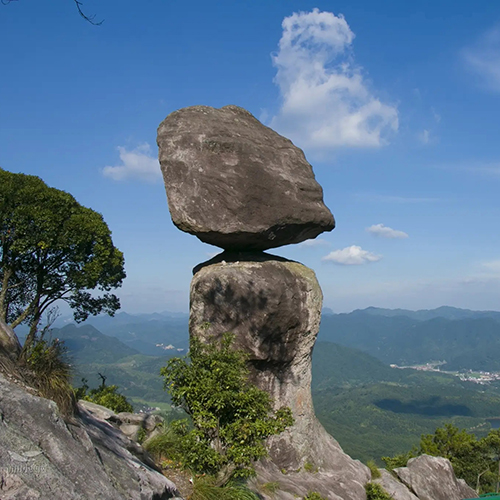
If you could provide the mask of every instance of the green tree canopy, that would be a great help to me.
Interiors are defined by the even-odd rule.
[[[120,286],[125,276],[123,254],[113,244],[110,231],[100,214],[79,204],[69,193],[47,186],[39,177],[21,174],[14,174],[0,169],[0,319],[13,328],[24,322],[30,324],[30,331],[25,346],[32,342],[42,315],[50,309],[56,301],[66,301],[73,310],[75,321],[83,321],[89,316],[103,312],[113,315],[120,306],[118,298],[109,291]]]
[[[182,407],[192,419],[194,429],[188,431],[187,427],[177,426],[182,436],[182,464],[198,473],[218,474],[218,481],[221,485],[231,476],[244,476],[252,473],[252,462],[267,455],[264,440],[270,436],[280,433],[294,423],[289,407],[272,412],[272,400],[268,393],[259,389],[248,381],[248,372],[245,353],[231,348],[233,335],[226,333],[221,341],[205,344],[195,338],[191,338],[189,358],[172,358],[161,371],[165,381],[165,385],[171,395],[173,404]]]

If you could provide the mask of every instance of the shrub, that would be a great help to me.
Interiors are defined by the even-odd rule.
[[[204,473],[218,476],[217,484],[225,484],[230,477],[248,477],[254,473],[253,462],[267,455],[264,440],[272,435],[278,434],[294,423],[289,407],[272,412],[272,401],[268,393],[259,389],[248,381],[247,356],[241,351],[232,349],[233,335],[225,334],[220,342],[214,341],[207,345],[195,338],[191,339],[189,358],[174,358],[168,361],[167,366],[160,371],[165,380],[165,387],[170,393],[173,404],[182,408],[192,420],[193,429],[188,429],[187,424],[179,424],[175,430],[180,438],[182,464],[196,473]]]
[[[281,487],[279,482],[268,482],[261,485],[261,489],[265,492],[271,495],[272,495],[278,491],[279,491]]]
[[[381,474],[379,469],[377,465],[373,460],[369,460],[366,465],[368,466],[371,472],[371,477],[372,479],[376,479],[381,477]]]
[[[312,463],[308,461],[306,461],[303,466],[304,470],[305,471],[309,473],[317,473],[318,471],[318,467],[317,467]]]
[[[367,500],[393,500],[393,497],[388,494],[381,485],[373,482],[368,482],[365,486],[366,496],[367,494]]]
[[[327,500],[317,492],[311,491],[302,499],[305,500]]]
[[[124,412],[133,412],[133,407],[123,395],[118,393],[118,386],[114,385],[107,386],[103,385],[96,389],[92,389],[87,395],[88,386],[83,378],[84,385],[82,387],[75,389],[75,395],[79,398],[108,408],[117,413]]]
[[[241,483],[231,482],[223,486],[217,486],[214,478],[209,476],[205,476],[201,477],[195,477],[193,480],[193,492],[190,497],[190,500],[258,500],[258,496]]]

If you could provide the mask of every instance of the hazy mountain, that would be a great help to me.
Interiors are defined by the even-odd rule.
[[[62,328],[53,328],[50,336],[63,340],[74,362],[78,364],[92,363],[96,362],[106,364],[113,363],[125,357],[140,353],[137,350],[130,347],[121,342],[116,338],[105,335],[91,325],[85,325],[78,327],[73,323]]]
[[[400,315],[388,316],[373,313],[373,309],[367,310],[358,310],[351,313],[323,317],[319,336],[319,340],[334,342],[346,346],[359,349],[388,364],[408,365],[424,363],[433,360],[447,360],[446,368],[455,370],[464,369],[479,369],[493,371],[500,371],[500,321],[486,316],[452,319],[437,317],[427,320],[419,320]]]
[[[439,317],[454,320],[474,318],[484,318],[489,317],[500,321],[500,312],[496,311],[475,311],[466,309],[462,309],[448,306],[442,306],[438,308],[430,310],[419,310],[415,311],[403,309],[389,309],[370,307],[360,310],[356,310],[351,314],[356,314],[358,313],[389,317],[400,316],[405,316],[412,319],[423,321]]]

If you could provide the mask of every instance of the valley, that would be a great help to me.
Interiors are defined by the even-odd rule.
[[[348,314],[325,314],[313,355],[313,401],[318,418],[348,454],[365,462],[373,458],[381,465],[380,457],[407,451],[417,444],[422,434],[430,433],[448,421],[481,437],[486,435],[500,416],[500,384],[497,371],[492,371],[497,364],[496,353],[500,343],[500,314],[459,310],[448,308],[422,312],[369,309]],[[184,355],[188,348],[188,315],[161,314],[136,316],[120,312],[115,318],[103,317],[92,318],[79,327],[60,319],[52,331],[52,335],[65,341],[74,367],[74,385],[79,386],[85,378],[90,387],[97,387],[101,381],[99,374],[105,375],[108,385],[116,384],[137,409],[170,411],[169,396],[164,390],[159,371],[169,358]]]

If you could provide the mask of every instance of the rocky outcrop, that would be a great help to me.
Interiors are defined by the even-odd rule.
[[[64,422],[55,403],[28,393],[23,388],[0,375],[0,499],[5,500],[96,500],[158,500],[180,498],[175,485],[152,468],[153,463],[147,464],[148,459],[142,448],[106,422],[96,419],[82,407],[80,416],[73,418],[71,422]]]
[[[202,241],[225,249],[240,250],[263,250],[302,241],[334,228],[333,216],[323,202],[322,187],[316,182],[313,172],[302,151],[290,141],[262,124],[245,109],[235,106],[227,106],[217,109],[206,106],[194,106],[173,112],[159,125],[158,133],[159,158],[164,178],[172,220],[179,229],[195,235]]]
[[[379,483],[390,496],[395,500],[419,500],[418,497],[413,494],[403,483],[399,481],[395,475],[384,469],[379,469],[381,476],[380,478],[375,480],[374,482]]]
[[[441,457],[435,457],[427,455],[423,455],[409,460],[406,467],[398,468],[394,469],[394,472],[402,482],[417,496],[419,500],[461,500],[465,498],[475,498],[478,496],[475,491],[466,484],[465,481],[456,478],[450,461]],[[406,497],[398,496],[395,500],[402,500]]]
[[[143,431],[142,442],[149,438],[158,427],[164,420],[160,415],[145,413],[137,413],[123,412],[117,413],[103,406],[84,400],[80,400],[78,404],[96,418],[105,421],[121,431],[124,434],[133,441],[138,441]]]
[[[21,350],[21,346],[17,337],[11,328],[9,327],[0,319],[0,349],[4,352],[8,359],[15,360],[19,354]]]
[[[268,476],[270,469],[287,471],[287,483],[298,485],[307,477],[304,489],[310,481],[323,484],[321,489],[346,500],[364,498],[364,486],[370,476],[368,468],[345,454],[337,443],[324,429],[315,417],[311,394],[311,354],[319,329],[322,301],[322,293],[313,271],[299,263],[262,253],[224,253],[196,269],[191,286],[190,334],[208,342],[218,339],[227,331],[235,334],[235,347],[248,352],[252,382],[272,395],[276,409],[286,405],[291,408],[295,421],[294,425],[281,434],[269,440],[269,461],[259,469],[262,475]],[[293,472],[304,468],[305,464],[322,473],[314,477]]]
[[[252,382],[271,395],[276,409],[287,405],[292,411],[295,425],[268,440],[269,458],[256,465],[257,476],[250,483],[263,499],[291,500],[314,491],[331,500],[367,500],[364,486],[371,478],[369,468],[345,454],[337,442],[324,429],[315,417],[311,395],[311,355],[319,328],[322,303],[322,293],[313,271],[299,263],[263,253],[262,251],[312,238],[335,227],[333,216],[323,203],[322,191],[302,151],[285,138],[263,125],[244,109],[232,105],[217,109],[204,106],[196,106],[171,113],[160,125],[158,131],[159,156],[173,222],[179,229],[195,235],[202,241],[221,247],[226,251],[213,259],[195,267],[190,294],[190,335],[208,343],[220,339],[225,332],[235,334],[235,347],[247,352]],[[447,500],[458,500],[459,495],[472,496],[470,488],[466,487],[440,462],[426,462],[425,458],[398,471],[401,481],[384,471],[379,481],[398,500],[444,500],[440,493],[447,491]]]

